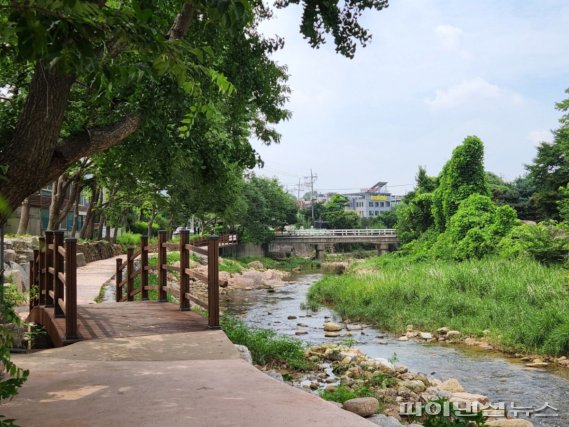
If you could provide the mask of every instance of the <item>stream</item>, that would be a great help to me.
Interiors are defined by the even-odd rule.
[[[536,426],[569,427],[569,379],[569,370],[538,370],[527,368],[522,363],[498,353],[456,345],[425,344],[413,341],[404,342],[382,331],[369,327],[361,331],[352,331],[355,346],[368,355],[374,357],[390,358],[396,356],[398,362],[408,367],[411,371],[424,373],[430,378],[448,379],[456,377],[468,393],[478,393],[488,396],[492,403],[503,402],[510,412],[514,402],[516,408],[530,408],[519,412],[520,419],[528,409],[537,410],[547,403],[558,411],[550,410],[538,412],[545,415],[537,418],[536,413],[529,418]],[[265,289],[231,291],[222,303],[232,313],[243,319],[250,327],[269,328],[281,334],[294,336],[298,329],[306,330],[308,334],[297,337],[312,345],[327,342],[341,342],[347,338],[325,338],[322,327],[324,322],[329,320],[340,321],[333,311],[323,307],[316,312],[301,308],[310,285],[321,278],[322,274],[298,275],[295,282],[269,292]],[[299,322],[308,327],[298,327]],[[296,315],[296,320],[287,318]]]

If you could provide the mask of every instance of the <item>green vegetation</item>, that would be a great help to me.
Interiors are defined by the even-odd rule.
[[[11,361],[10,354],[10,350],[12,347],[12,326],[22,325],[22,321],[14,311],[14,307],[18,304],[25,302],[25,297],[16,290],[15,286],[11,285],[6,287],[0,295],[0,397],[0,401],[12,399],[18,393],[18,389],[22,386],[29,376],[29,371],[19,368]],[[15,426],[14,420],[7,419],[0,414],[0,426]]]
[[[246,346],[250,350],[254,364],[265,365],[272,367],[284,367],[299,370],[305,370],[310,368],[310,364],[306,359],[304,352],[304,343],[300,340],[284,336],[277,335],[274,331],[266,329],[253,329],[246,326],[244,322],[228,315],[224,315],[221,321],[224,331],[230,340],[234,343]]]
[[[508,349],[558,355],[569,354],[569,291],[566,271],[558,267],[549,267],[530,259],[518,259],[510,260],[494,258],[468,260],[460,263],[443,260],[424,262],[410,262],[405,257],[385,256],[370,260],[357,266],[366,270],[375,269],[374,273],[328,276],[313,286],[309,292],[309,300],[332,305],[339,314],[350,319],[366,321],[395,332],[404,332],[406,324],[412,324],[418,329],[432,331],[444,326],[459,330],[464,334],[482,336],[484,330],[490,330],[489,340]]]
[[[360,397],[375,397],[374,391],[366,386],[356,387],[351,388],[342,384],[337,387],[336,391],[332,391],[324,390],[320,395],[323,399],[336,402],[343,403],[348,400]]]

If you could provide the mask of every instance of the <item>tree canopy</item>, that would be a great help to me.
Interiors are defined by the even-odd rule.
[[[272,17],[272,9],[259,0],[220,1],[198,0],[189,1],[137,0],[122,2],[107,0],[29,0],[25,1],[3,1],[0,7],[0,86],[9,91],[0,101],[0,163],[1,167],[0,194],[11,209],[17,207],[24,198],[59,176],[76,161],[105,151],[126,140],[131,144],[125,151],[140,160],[153,158],[163,166],[178,155],[180,149],[193,158],[194,165],[207,174],[231,162],[250,167],[261,161],[247,140],[253,136],[266,143],[279,142],[279,135],[271,126],[290,117],[284,106],[287,98],[286,70],[272,61],[269,55],[284,44],[279,37],[268,39],[257,33],[259,21]],[[314,48],[322,45],[330,33],[338,52],[352,58],[358,44],[365,45],[371,36],[358,21],[365,10],[386,8],[387,1],[340,2],[331,0],[278,0],[275,8],[298,4],[303,8],[300,30]],[[160,174],[168,168],[158,167],[152,172]],[[119,152],[117,156],[123,161],[129,158]]]

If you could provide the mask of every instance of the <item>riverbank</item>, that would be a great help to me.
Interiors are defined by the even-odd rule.
[[[548,267],[531,260],[509,260],[495,259],[473,260],[460,263],[446,261],[410,262],[403,257],[387,256],[373,259],[354,265],[347,274],[340,276],[326,276],[309,290],[309,302],[331,305],[343,319],[366,322],[407,338],[430,341],[461,342],[497,350],[528,358],[528,362],[535,363],[530,355],[542,355],[550,361],[569,365],[566,356],[569,352],[569,294],[567,286],[567,271],[558,267]]]
[[[429,377],[424,374],[412,372],[398,361],[395,356],[390,359],[369,357],[347,340],[343,343],[326,343],[308,346],[297,339],[277,334],[272,330],[247,328],[244,322],[226,316],[223,320],[224,330],[231,340],[250,349],[251,354],[243,357],[271,377],[335,403],[344,409],[355,413],[380,426],[396,426],[407,425],[420,426],[419,421],[431,426],[440,415],[430,416],[420,409],[426,406],[446,408],[451,412],[446,421],[459,423],[460,418],[475,423],[471,426],[533,426],[529,421],[505,418],[506,408],[490,407],[490,399],[485,395],[467,392],[456,378],[442,380]],[[324,329],[339,329],[339,325],[326,323]]]

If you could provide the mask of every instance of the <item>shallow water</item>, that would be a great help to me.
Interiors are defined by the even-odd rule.
[[[509,359],[500,354],[466,347],[432,344],[424,344],[412,341],[404,342],[377,329],[367,328],[363,331],[352,331],[354,343],[365,353],[373,357],[391,358],[395,355],[398,361],[416,372],[421,372],[433,378],[446,379],[456,377],[468,392],[487,395],[493,403],[502,402],[509,408],[514,401],[516,407],[542,408],[546,403],[557,409],[540,412],[550,417],[529,417],[536,426],[569,427],[569,374],[564,370],[532,370],[513,359]],[[324,338],[322,324],[329,319],[339,321],[331,310],[323,308],[315,312],[301,308],[310,284],[319,279],[321,274],[299,276],[297,282],[277,289],[272,294],[266,290],[235,290],[228,294],[224,303],[228,310],[242,318],[251,326],[269,328],[286,335],[293,335],[297,329],[307,330],[308,334],[297,337],[311,344],[326,342],[340,342],[347,338]],[[298,322],[308,326],[304,327],[297,326]],[[296,315],[296,320],[287,318]]]

